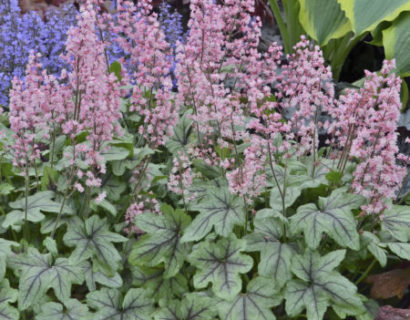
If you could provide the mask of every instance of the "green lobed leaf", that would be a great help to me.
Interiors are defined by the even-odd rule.
[[[366,247],[369,251],[376,259],[382,267],[386,266],[387,262],[387,256],[386,252],[384,248],[385,244],[381,243],[380,239],[377,236],[370,232],[366,231],[364,231],[361,235],[361,247]]]
[[[365,309],[361,300],[357,292],[356,286],[338,272],[334,270],[341,262],[345,256],[346,250],[338,250],[321,257],[317,252],[307,250],[304,255],[299,255],[295,256],[292,262],[292,271],[300,280],[290,280],[286,287],[285,295],[286,301],[286,312],[291,317],[299,315],[305,308],[308,320],[322,320],[328,306],[336,306],[339,312],[342,310],[347,314],[352,315],[358,315],[364,313]]]
[[[61,203],[52,200],[55,196],[52,191],[42,191],[35,194],[27,198],[27,220],[32,222],[37,223],[43,220],[45,216],[44,216],[43,212],[59,213],[61,209]],[[25,197],[16,201],[9,203],[11,208],[15,209],[7,214],[5,219],[2,225],[6,228],[23,223],[25,216]],[[66,205],[63,209],[63,213],[68,214],[73,214],[74,212],[70,206]]]
[[[6,266],[7,258],[10,256],[14,255],[11,249],[12,246],[18,246],[19,244],[13,241],[5,240],[7,239],[0,238],[0,281],[2,280],[5,274],[6,270]]]
[[[290,269],[292,256],[295,254],[294,250],[290,244],[281,241],[283,224],[283,223],[268,211],[262,210],[257,213],[254,222],[254,231],[246,236],[244,238],[247,244],[245,249],[248,251],[260,251],[261,255],[261,259],[258,266],[258,271],[260,275],[267,277],[272,277],[280,288],[291,278],[291,273]]]
[[[10,287],[9,282],[6,278],[4,280],[0,282],[0,319],[5,320],[18,320],[19,318],[19,313],[17,309],[11,306],[10,307],[10,303],[14,303],[17,299],[18,295],[18,291],[15,289]]]
[[[126,149],[121,147],[113,146],[109,146],[109,148],[105,151],[101,153],[101,155],[104,159],[104,160],[108,162],[110,161],[121,160],[126,159],[129,155],[129,151]]]
[[[337,189],[327,198],[320,197],[318,206],[312,203],[307,204],[299,207],[296,214],[290,218],[290,228],[292,233],[303,232],[305,237],[306,242],[310,248],[314,249],[318,247],[324,232],[341,246],[350,248],[354,250],[358,250],[360,246],[359,239],[359,235],[356,229],[356,222],[351,211],[352,209],[359,208],[363,201],[361,196],[349,194],[342,189]]]
[[[393,205],[391,208],[384,211],[384,217],[381,222],[381,227],[382,231],[386,231],[391,234],[391,236],[401,242],[408,242],[410,239],[410,206],[405,206]]]
[[[182,266],[185,258],[190,251],[192,245],[181,242],[182,233],[191,222],[191,218],[183,211],[179,209],[174,210],[170,205],[163,205],[161,209],[164,215],[158,215],[148,212],[138,215],[135,219],[135,223],[138,228],[146,232],[134,245],[129,257],[130,263],[154,267],[164,262],[166,268],[164,275],[166,277],[171,277],[177,274]]]
[[[407,0],[392,0],[388,1],[382,0],[337,0],[350,22],[353,31],[358,36],[367,31],[370,31],[374,29],[383,21],[392,21],[397,18],[400,13],[406,11],[410,11],[410,2]]]
[[[401,258],[410,261],[410,243],[387,243],[387,245],[391,251]]]
[[[189,291],[188,285],[188,281],[183,274],[179,273],[173,277],[169,278],[164,277],[165,268],[155,268],[136,266],[132,266],[131,269],[132,273],[133,285],[139,287],[143,287],[152,298],[157,302],[163,299],[172,299],[178,297],[182,297],[183,294]]]
[[[280,295],[275,287],[273,279],[258,277],[250,281],[247,287],[247,290],[245,294],[239,294],[231,301],[223,301],[219,306],[219,314],[221,319],[228,320],[275,320],[276,318],[272,312],[271,308],[280,304],[282,300],[282,296]]]
[[[189,257],[191,264],[197,268],[193,281],[195,288],[200,289],[205,288],[212,282],[212,289],[215,295],[220,298],[229,300],[233,298],[240,292],[242,284],[240,274],[248,272],[253,267],[253,261],[251,257],[240,253],[245,250],[246,244],[244,240],[239,240],[232,234],[227,238],[223,238],[215,243],[207,241],[202,242],[197,245]]]
[[[180,150],[185,148],[188,145],[192,131],[192,127],[193,121],[189,118],[188,114],[186,114],[180,118],[178,124],[174,128],[174,133],[171,138],[167,140],[166,145],[167,149],[172,153],[175,153]]]
[[[336,39],[342,37],[350,31],[350,24],[344,13],[341,9],[337,0],[299,0],[300,5],[299,20],[309,36],[316,40],[320,46],[326,45],[330,39]]]
[[[121,235],[109,231],[109,225],[106,221],[106,219],[100,219],[98,215],[94,215],[83,222],[78,218],[68,225],[67,231],[63,239],[65,244],[70,247],[75,247],[70,258],[74,261],[79,262],[90,258],[94,258],[103,265],[109,268],[113,271],[116,271],[121,261],[121,256],[113,244],[114,243],[124,242],[128,240]]]
[[[94,267],[91,263],[87,261],[83,261],[80,266],[85,277],[86,284],[90,292],[97,290],[97,283],[109,288],[119,288],[123,285],[123,281],[121,277],[118,272],[115,272],[114,275],[107,275],[104,270],[98,270],[98,268]]]
[[[188,293],[180,300],[164,300],[160,302],[160,308],[154,315],[154,320],[210,320],[215,316],[216,312],[212,299],[206,296],[201,295],[197,293]]]
[[[193,221],[186,229],[182,238],[182,242],[195,241],[203,238],[214,228],[215,232],[219,235],[226,237],[232,232],[235,225],[243,225],[245,222],[245,216],[243,204],[243,199],[240,198],[231,194],[227,186],[223,188],[210,188],[206,197],[197,205],[191,207],[192,210],[198,210],[200,213],[195,217]]]
[[[94,319],[89,311],[87,306],[81,303],[75,299],[68,299],[63,301],[63,305],[59,303],[51,302],[44,304],[41,308],[41,313],[36,316],[35,320],[75,320],[89,320]]]
[[[11,268],[21,270],[19,285],[19,295],[18,302],[20,310],[24,310],[40,300],[46,293],[48,289],[53,288],[55,294],[60,301],[64,301],[71,296],[71,284],[81,284],[84,279],[80,268],[72,263],[71,261],[65,258],[57,258],[53,264],[51,254],[40,254],[37,249],[29,247],[27,253],[9,257],[8,263]]]
[[[124,298],[119,290],[103,288],[102,290],[92,292],[87,295],[87,303],[93,308],[97,310],[94,319],[97,320],[145,320],[149,319],[154,309],[152,299],[149,298],[143,289],[129,289]]]

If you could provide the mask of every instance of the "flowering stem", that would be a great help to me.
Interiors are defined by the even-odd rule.
[[[285,190],[282,191],[275,172],[273,166],[273,161],[271,153],[270,143],[268,142],[267,146],[268,146],[269,163],[273,176],[274,179],[280,194],[282,201],[282,213],[285,217],[285,193],[284,195]]]
[[[29,234],[28,215],[28,204],[29,184],[29,174],[28,157],[26,156],[25,175],[25,210],[24,215],[25,213],[24,219],[25,223],[24,224],[24,237],[28,242],[29,238]]]
[[[366,278],[367,278],[368,275],[374,266],[376,262],[376,258],[375,260],[374,258],[372,262],[361,276],[355,283],[356,286],[362,281]]]
[[[51,235],[50,234],[51,239],[53,239],[59,223],[61,219],[62,213],[66,202],[67,196],[67,190],[68,190],[67,188],[64,194],[64,197],[61,205],[60,210],[56,219],[56,221],[53,228]]]

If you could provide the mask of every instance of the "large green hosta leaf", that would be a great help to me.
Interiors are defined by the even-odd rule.
[[[341,7],[344,11],[351,24],[352,29],[357,36],[365,32],[375,29],[377,25],[383,21],[392,21],[398,17],[401,12],[410,10],[410,0],[388,0],[390,1],[382,0],[337,0]]]
[[[118,234],[109,231],[109,225],[106,221],[106,219],[100,219],[98,215],[94,215],[85,221],[85,223],[78,219],[77,219],[68,225],[68,229],[63,239],[65,244],[71,247],[75,247],[75,250],[72,252],[71,259],[78,262],[92,257],[105,266],[111,268],[111,270],[116,270],[121,262],[121,257],[113,243],[127,241],[126,238]]]
[[[184,296],[181,301],[177,300],[165,300],[161,301],[160,306],[161,306],[160,310],[155,313],[154,318],[156,320],[207,320],[214,319],[216,312],[215,308],[214,303],[210,298],[196,293],[189,293]]]
[[[291,231],[294,233],[303,232],[305,236],[305,240],[309,247],[313,249],[318,247],[324,233],[336,241],[340,246],[347,247],[357,250],[360,246],[359,239],[359,235],[356,229],[356,222],[351,211],[352,209],[359,208],[363,201],[361,196],[349,194],[342,189],[336,189],[328,198],[319,197],[318,208],[316,204],[310,203],[299,207],[296,214],[290,218],[291,222]]]
[[[183,264],[185,257],[190,253],[191,244],[181,243],[181,238],[183,232],[191,222],[191,218],[183,211],[179,209],[174,210],[171,206],[163,205],[162,207],[163,215],[157,215],[149,212],[139,215],[135,219],[135,223],[137,227],[146,232],[146,233],[140,240],[136,242],[130,254],[129,259],[131,264],[151,266],[152,267],[164,263],[166,267],[164,277],[171,277],[177,274]]]
[[[59,303],[51,302],[44,304],[41,308],[41,313],[36,316],[35,320],[75,320],[89,320],[93,319],[92,315],[90,314],[86,305],[82,304],[76,299],[67,299],[69,300],[63,301],[64,305]]]
[[[396,239],[402,242],[407,242],[410,238],[410,206],[403,206],[393,205],[392,208],[384,211],[384,217],[381,223],[382,230],[388,232]]]
[[[200,212],[186,229],[182,238],[182,241],[196,241],[201,239],[207,235],[213,228],[217,234],[226,237],[231,233],[235,225],[243,225],[245,222],[245,216],[243,203],[243,199],[240,198],[231,194],[227,186],[223,188],[210,188],[206,197],[199,204],[190,208],[193,210],[197,210]]]
[[[330,253],[322,257],[316,252],[308,251],[303,255],[295,256],[292,262],[292,271],[300,280],[290,280],[286,287],[285,295],[286,301],[286,311],[289,316],[293,317],[299,314],[306,308],[308,320],[322,320],[325,312],[329,305],[336,307],[338,312],[343,312],[350,315],[359,315],[366,311],[357,292],[356,286],[347,279],[334,270],[344,258],[345,254],[345,250],[339,250]]]
[[[188,286],[188,281],[185,276],[180,273],[171,278],[165,278],[164,275],[165,270],[162,268],[153,268],[136,266],[132,266],[131,269],[133,277],[133,285],[146,289],[148,295],[154,299],[157,302],[162,299],[172,299],[177,297],[181,297],[185,293],[189,291]]]
[[[0,319],[5,320],[18,320],[19,318],[19,313],[17,309],[9,305],[9,303],[12,303],[16,301],[18,296],[18,293],[16,289],[10,288],[9,281],[5,279],[4,280],[0,282]]]
[[[240,274],[248,272],[252,268],[253,264],[252,258],[240,252],[245,250],[246,244],[244,240],[238,240],[232,235],[228,238],[223,238],[216,243],[205,241],[198,244],[189,257],[190,263],[198,269],[193,279],[195,288],[201,289],[207,287],[210,282],[213,284],[212,289],[216,296],[223,299],[231,299],[240,292],[242,284]]]
[[[402,14],[399,18],[395,20],[391,26],[383,31],[383,43],[387,59],[396,59],[396,66],[399,72],[403,77],[410,76],[410,11]]]
[[[340,5],[336,0],[299,0],[301,8],[299,14],[299,19],[306,32],[322,46],[327,44],[330,39],[336,39],[341,37],[350,31],[350,24],[343,11],[341,10]]]
[[[219,306],[219,312],[221,319],[228,320],[274,320],[276,319],[271,310],[271,308],[279,304],[282,300],[282,296],[278,293],[273,280],[268,278],[257,277],[248,283],[246,294],[239,294],[231,301],[224,301]]]
[[[147,295],[143,289],[129,289],[124,298],[119,290],[105,288],[99,291],[95,291],[87,295],[87,303],[93,308],[97,310],[94,320],[145,320],[149,319],[154,309],[153,306],[153,302]]]
[[[42,298],[49,288],[53,288],[55,294],[60,301],[64,301],[71,296],[71,284],[81,284],[84,278],[80,268],[69,260],[65,258],[57,258],[53,264],[51,254],[40,254],[36,248],[28,248],[28,253],[15,256],[16,257],[9,257],[8,263],[11,268],[21,270],[19,285],[19,296],[18,301],[20,310],[26,309]]]
[[[244,238],[247,242],[246,251],[261,251],[261,259],[258,266],[258,271],[261,276],[273,277],[277,285],[281,287],[290,279],[291,275],[290,269],[292,256],[295,254],[294,249],[287,243],[281,242],[283,223],[273,216],[269,210],[265,209],[257,212],[254,222],[254,232],[250,233]]]

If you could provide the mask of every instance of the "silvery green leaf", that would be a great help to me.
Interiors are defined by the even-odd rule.
[[[281,238],[283,234],[283,223],[265,210],[257,212],[254,222],[254,231],[244,237],[247,243],[246,248],[247,251],[260,251],[261,255],[261,259],[258,266],[258,271],[260,275],[267,277],[272,277],[275,281],[275,285],[282,287],[291,277],[291,273],[290,268],[291,264],[291,260],[295,252],[294,248],[288,243],[282,242]]]
[[[188,286],[188,281],[183,274],[179,273],[173,277],[169,278],[164,277],[165,268],[156,268],[136,266],[132,266],[131,268],[133,283],[133,285],[146,289],[150,297],[151,297],[157,302],[164,299],[174,299],[172,298],[180,297],[185,293],[189,291]]]
[[[119,288],[123,285],[123,281],[121,277],[117,271],[113,276],[105,274],[104,270],[98,270],[97,268],[93,268],[93,265],[88,261],[84,261],[79,265],[85,277],[85,281],[90,292],[95,291],[97,288],[96,282],[106,287],[111,288]]]
[[[103,288],[102,290],[92,292],[87,295],[87,299],[88,305],[97,310],[94,319],[97,320],[145,320],[149,319],[154,309],[153,306],[153,300],[149,298],[144,290],[139,288],[137,289],[133,288],[128,290],[124,298],[119,290]]]
[[[76,223],[69,224],[66,234],[64,236],[63,240],[66,245],[70,247],[75,247],[70,258],[74,261],[82,261],[90,258],[94,258],[99,262],[113,271],[117,270],[121,261],[121,256],[113,244],[114,243],[124,242],[128,240],[119,234],[109,231],[109,225],[106,221],[106,219],[100,219],[98,215],[94,215],[85,221],[85,223],[77,220]]]
[[[142,214],[135,217],[135,225],[140,229],[146,232],[134,245],[129,257],[130,264],[150,266],[153,267],[163,263],[166,267],[164,275],[167,278],[176,275],[182,266],[185,258],[189,253],[191,248],[191,244],[181,243],[182,234],[191,221],[190,216],[180,209],[175,210],[170,206],[164,204],[161,208],[163,215],[159,215],[148,212]]]
[[[394,238],[401,242],[408,242],[410,239],[410,206],[405,206],[393,205],[390,209],[386,209],[383,214],[384,214],[384,218],[381,222],[382,231],[386,231],[390,233]]]
[[[309,203],[301,206],[297,209],[297,213],[290,218],[290,228],[293,233],[304,232],[306,242],[310,248],[314,249],[318,247],[324,233],[334,240],[340,245],[344,247],[348,247],[354,250],[358,250],[360,246],[359,239],[359,235],[356,229],[356,222],[351,210],[359,207],[363,204],[363,200],[361,196],[350,194],[341,189],[336,189],[328,198],[319,197],[319,202],[317,207],[315,203]]]
[[[331,252],[325,256],[321,256],[316,252],[307,250],[304,255],[298,255],[293,258],[292,263],[292,271],[299,279],[289,281],[286,286],[285,294],[286,302],[286,311],[289,316],[293,317],[299,314],[306,308],[308,320],[322,320],[325,312],[328,306],[336,305],[338,312],[342,311],[349,315],[358,315],[365,312],[365,308],[357,292],[356,286],[340,274],[335,269],[345,257],[346,250],[339,250]]]
[[[215,295],[220,298],[229,300],[234,298],[240,291],[242,286],[242,281],[239,275],[247,272],[253,267],[253,260],[251,257],[241,253],[246,248],[246,244],[244,240],[238,240],[234,235],[230,235],[229,238],[223,238],[215,243],[207,241],[200,242],[189,256],[189,260],[197,269],[193,279],[194,286],[198,289],[206,288],[212,282],[212,289]]]
[[[191,207],[192,210],[198,210],[200,213],[195,217],[193,221],[186,229],[181,240],[185,242],[203,239],[213,228],[216,234],[226,237],[231,233],[235,225],[244,225],[245,221],[245,216],[243,199],[240,198],[231,194],[227,186],[222,188],[210,188],[206,197],[197,205]]]
[[[246,293],[240,293],[231,301],[224,301],[218,305],[219,309],[220,318],[226,320],[275,320],[276,318],[271,309],[271,308],[280,304],[282,300],[282,296],[275,287],[275,281],[269,278],[257,277],[250,281],[247,287]]]
[[[20,310],[24,310],[31,306],[44,296],[49,288],[53,288],[57,298],[63,301],[69,298],[71,294],[71,287],[72,283],[81,284],[84,279],[79,267],[75,265],[69,260],[65,258],[57,258],[54,262],[50,254],[40,254],[37,249],[29,247],[27,253],[9,257],[8,262],[10,267],[21,271],[19,286],[19,295],[18,302]]]
[[[387,263],[387,256],[386,251],[384,248],[386,245],[382,243],[381,242],[377,236],[370,232],[366,231],[364,231],[361,235],[361,247],[366,247],[369,251],[377,260],[383,268]]]
[[[410,243],[387,243],[387,245],[391,251],[401,258],[410,261]]]
[[[4,280],[0,282],[0,319],[5,320],[18,320],[20,317],[18,310],[10,305],[10,303],[14,303],[17,299],[18,295],[18,291],[17,290],[10,287],[9,282],[6,278]]]
[[[215,308],[214,303],[211,298],[197,293],[188,293],[180,300],[164,300],[160,302],[160,308],[154,315],[154,320],[207,320],[214,319],[216,312]]]
[[[89,320],[94,319],[92,315],[89,311],[87,306],[74,299],[68,299],[62,302],[64,305],[54,302],[49,302],[45,304],[41,307],[41,313],[36,316],[35,320],[75,320]]]

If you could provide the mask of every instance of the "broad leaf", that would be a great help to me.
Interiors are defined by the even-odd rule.
[[[159,311],[154,314],[154,320],[206,320],[213,319],[216,313],[214,304],[212,300],[208,297],[195,293],[190,293],[185,295],[181,301],[177,300],[165,300],[161,301]]]
[[[227,187],[215,189],[215,188],[209,189],[206,197],[199,204],[190,208],[193,210],[197,210],[200,212],[186,229],[182,238],[182,241],[196,241],[201,239],[207,235],[213,228],[217,234],[226,237],[231,233],[235,225],[243,225],[245,222],[245,216],[243,204],[243,199],[232,195]]]
[[[126,159],[114,161],[112,164],[112,167],[114,175],[118,176],[122,176],[124,173],[126,169],[134,169],[145,157],[149,155],[154,154],[154,150],[151,149],[147,147],[143,147],[145,148],[134,148],[133,153],[134,153],[132,159]]]
[[[82,304],[76,299],[70,299],[63,301],[64,306],[59,303],[51,302],[44,304],[41,308],[41,313],[37,315],[35,319],[38,320],[75,320],[79,319],[84,320],[92,319],[92,315],[90,314],[86,305]]]
[[[261,251],[261,259],[258,266],[258,271],[260,275],[273,278],[278,286],[281,287],[290,279],[291,275],[290,268],[291,264],[291,260],[295,252],[293,248],[287,243],[281,242],[283,223],[281,222],[267,211],[260,210],[256,215],[254,222],[254,232],[250,233],[244,238],[247,242],[246,251]]]
[[[197,269],[193,279],[195,288],[199,289],[206,288],[211,281],[212,289],[216,296],[223,299],[232,299],[240,292],[242,284],[240,274],[248,272],[252,268],[253,264],[252,258],[241,253],[245,248],[246,244],[245,241],[236,239],[232,234],[229,238],[223,238],[215,243],[207,241],[199,243],[188,259]]]
[[[113,276],[109,276],[102,270],[94,270],[92,264],[87,261],[83,261],[80,266],[85,277],[86,283],[89,291],[95,291],[97,288],[96,282],[106,287],[111,288],[120,288],[123,284],[121,276],[116,272]]]
[[[373,30],[383,21],[392,21],[398,17],[401,12],[410,10],[410,2],[407,0],[392,0],[388,1],[382,0],[337,0],[347,17],[350,21],[352,29],[357,36],[363,34],[364,32]]]
[[[398,256],[403,259],[408,260],[410,261],[410,243],[389,243],[387,244],[390,250]]]
[[[52,258],[50,254],[41,254],[34,248],[28,248],[28,253],[9,258],[8,262],[10,267],[16,269],[21,270],[19,285],[19,296],[18,301],[20,310],[24,310],[40,300],[46,293],[48,289],[53,288],[55,294],[60,301],[64,301],[71,296],[71,284],[81,284],[84,278],[79,267],[75,265],[69,260],[65,258],[57,258],[53,264]]]
[[[308,320],[321,320],[326,310],[329,305],[337,306],[338,311],[343,310],[346,314],[353,315],[362,314],[365,310],[361,300],[357,292],[356,286],[347,279],[334,270],[344,258],[345,254],[345,250],[339,250],[330,253],[322,257],[316,252],[308,251],[303,255],[295,256],[292,262],[292,272],[301,280],[292,280],[288,282],[285,293],[286,303],[286,311],[289,316],[293,317],[299,314],[306,308]]]
[[[152,298],[157,302],[162,299],[171,299],[177,297],[181,297],[185,293],[189,291],[188,286],[188,281],[185,276],[180,273],[171,278],[165,278],[164,275],[165,270],[162,268],[153,268],[136,266],[132,266],[131,269],[133,277],[133,285],[139,287],[143,287]]]
[[[410,238],[410,206],[403,206],[393,205],[392,208],[384,211],[384,217],[381,223],[382,230],[390,233],[393,237],[401,242],[407,242]]]
[[[61,209],[61,203],[52,200],[54,193],[50,191],[42,191],[35,194],[27,198],[27,220],[32,222],[37,223],[43,220],[45,216],[44,216],[43,212],[59,213]],[[9,204],[11,208],[15,209],[7,214],[5,219],[2,225],[4,228],[8,228],[11,226],[15,226],[20,225],[24,222],[26,214],[25,213],[25,197]],[[63,209],[63,214],[72,214],[74,213],[73,209],[69,206],[65,205]]]
[[[149,319],[153,311],[153,302],[147,295],[143,289],[129,289],[123,299],[121,292],[117,290],[105,288],[99,291],[95,291],[87,295],[87,303],[93,308],[97,310],[94,320],[145,320]]]
[[[391,26],[383,31],[383,43],[385,50],[387,59],[395,59],[397,69],[402,77],[406,77],[410,76],[410,26],[410,11],[402,14],[399,18],[395,20]]]
[[[186,114],[182,117],[181,117],[178,123],[174,128],[174,135],[166,142],[166,146],[168,150],[172,153],[176,153],[179,150],[183,149],[189,142],[189,138],[192,131],[192,125],[193,121],[189,118],[187,114]]]
[[[16,289],[10,288],[9,281],[5,279],[5,280],[1,281],[0,284],[0,319],[5,320],[18,320],[19,318],[19,313],[17,309],[9,305],[9,303],[12,303],[16,301],[18,296],[18,293]]]
[[[328,198],[319,197],[318,208],[315,204],[311,203],[299,207],[296,214],[290,218],[291,222],[291,231],[294,233],[303,232],[305,236],[305,240],[309,247],[313,249],[318,247],[324,233],[336,241],[340,246],[347,247],[357,250],[360,246],[359,241],[359,235],[356,229],[356,222],[351,211],[352,209],[359,208],[363,201],[362,197],[346,193],[343,189],[336,189]]]
[[[121,261],[121,257],[113,243],[127,241],[126,238],[118,234],[109,231],[109,225],[106,221],[106,219],[101,219],[96,215],[95,215],[86,220],[85,225],[81,220],[76,220],[75,223],[69,224],[67,232],[63,239],[65,244],[71,247],[75,247],[75,250],[72,252],[71,259],[77,262],[93,257],[102,264],[109,267],[112,270],[116,270]]]
[[[59,213],[61,209],[61,203],[52,200],[55,196],[52,191],[41,191],[43,192],[38,192],[31,196],[27,198],[27,211],[28,216],[31,215],[37,215],[42,213],[40,212],[46,212]],[[25,204],[25,197],[16,201],[9,203],[10,207],[14,209],[18,209],[24,211],[26,207]],[[63,209],[63,213],[70,214],[74,213],[73,209],[69,206],[65,205]]]
[[[364,231],[361,235],[361,247],[366,247],[369,251],[376,259],[380,264],[383,268],[387,263],[387,256],[386,252],[385,248],[384,250],[385,244],[381,243],[381,242],[377,236],[370,232],[366,231]]]
[[[157,215],[149,212],[138,215],[135,219],[135,225],[139,228],[147,233],[138,241],[134,245],[129,257],[130,263],[154,267],[162,263],[166,266],[164,277],[171,277],[176,275],[182,266],[185,258],[190,252],[191,244],[181,243],[182,234],[191,221],[190,217],[183,211],[179,209],[174,210],[171,206],[163,205],[162,207],[163,215]]]
[[[105,151],[101,153],[101,155],[104,159],[106,161],[122,160],[128,157],[129,155],[129,151],[126,149],[119,147],[113,146],[109,146],[109,148]]]
[[[19,244],[15,242],[0,238],[0,281],[2,280],[5,274],[6,270],[6,266],[7,258],[13,254],[11,248],[11,246],[18,246]]]
[[[330,39],[336,39],[341,37],[350,31],[350,26],[349,22],[341,8],[337,0],[299,0],[301,8],[299,14],[299,19],[302,25],[309,36],[316,40],[320,46],[326,45]]]
[[[223,301],[219,306],[219,312],[221,319],[228,320],[274,320],[276,319],[270,308],[279,305],[283,298],[278,293],[273,280],[268,278],[257,277],[248,283],[246,294],[238,294],[233,301]]]

